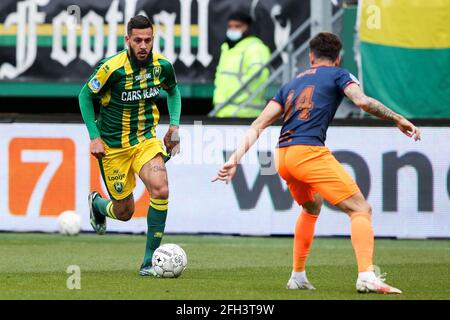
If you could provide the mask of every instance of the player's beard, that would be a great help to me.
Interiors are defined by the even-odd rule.
[[[134,50],[130,46],[130,53],[133,64],[140,68],[142,68],[148,66],[150,61],[149,62],[149,57],[152,53],[152,49],[151,48],[147,56],[144,60],[139,60]]]

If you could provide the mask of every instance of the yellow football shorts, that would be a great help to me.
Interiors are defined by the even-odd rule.
[[[166,158],[167,154],[163,147],[160,139],[156,138],[150,138],[130,147],[120,148],[111,148],[105,145],[106,156],[99,160],[99,164],[101,173],[111,199],[116,200],[122,200],[131,194],[136,186],[135,175],[139,173],[144,164],[145,164],[159,154]]]

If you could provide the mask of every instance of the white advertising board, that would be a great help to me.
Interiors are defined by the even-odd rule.
[[[167,163],[169,177],[170,199],[166,233],[212,233],[258,235],[292,234],[300,207],[290,197],[285,183],[275,172],[267,152],[274,150],[280,128],[274,127],[266,130],[244,160],[231,184],[210,183],[224,159],[224,152],[233,150],[246,130],[246,126],[206,125],[196,124],[181,127],[182,152]],[[423,141],[415,142],[403,135],[395,127],[329,127],[327,145],[355,179],[372,206],[375,236],[407,238],[450,237],[450,128],[422,128]],[[53,232],[57,230],[56,218],[62,211],[73,210],[82,216],[84,231],[90,231],[87,196],[92,189],[106,193],[96,161],[90,156],[88,134],[83,124],[0,124],[0,230]],[[127,222],[108,220],[108,231],[140,233],[146,231],[146,216],[149,198],[142,183],[138,183],[134,193],[137,204],[134,218]],[[324,205],[316,230],[316,236],[349,235],[350,228],[348,216]],[[157,130],[159,138],[163,136],[168,126],[160,125]]]

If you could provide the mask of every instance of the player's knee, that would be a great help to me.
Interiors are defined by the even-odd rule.
[[[156,188],[152,188],[151,192],[150,193],[152,198],[157,199],[168,199],[169,195],[169,189],[167,185],[163,186],[161,186]]]
[[[321,210],[322,205],[320,202],[319,204],[315,204],[307,206],[305,205],[303,209],[309,214],[314,215],[319,215]]]
[[[314,215],[319,215],[322,207],[323,202],[323,198],[317,195],[314,197],[314,201],[311,201],[303,204],[303,209],[308,213]]]
[[[370,205],[365,198],[361,193],[358,193],[347,199],[335,205],[338,207],[344,212],[348,215],[350,216],[354,213],[359,213],[363,212],[371,214],[372,210],[371,206]]]
[[[123,207],[125,208],[120,208],[116,214],[118,220],[123,221],[129,221],[132,217],[134,213],[134,207]]]
[[[372,208],[370,204],[366,201],[364,205],[364,211],[362,212],[368,212],[366,213],[372,214]]]
[[[357,213],[363,212],[366,213],[372,214],[372,208],[370,204],[365,200],[358,203],[356,207],[351,209],[352,210],[348,210],[348,214]]]
[[[320,213],[320,209],[314,210],[308,209],[304,209],[305,212],[311,215],[319,215]]]
[[[123,215],[120,220],[125,222],[130,220],[131,219],[133,214],[128,213],[128,214]]]
[[[363,212],[371,214],[372,210],[371,206],[366,199],[362,199],[361,201],[358,201],[358,207],[356,211],[359,212]]]

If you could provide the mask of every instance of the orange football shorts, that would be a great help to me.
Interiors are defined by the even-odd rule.
[[[293,145],[290,146],[276,149],[275,160],[276,167],[279,174],[287,183],[291,194],[296,201],[300,205],[314,200],[314,194],[317,192],[332,204],[335,205],[361,191],[352,178],[335,158],[327,147],[323,146]]]

